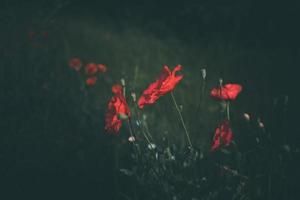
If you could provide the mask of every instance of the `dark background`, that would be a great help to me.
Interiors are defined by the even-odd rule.
[[[52,195],[59,197],[64,196],[90,195],[110,199],[113,195],[114,161],[112,148],[114,141],[121,139],[109,136],[103,131],[105,107],[110,95],[110,86],[124,77],[131,85],[131,89],[139,94],[158,74],[163,64],[174,66],[179,63],[183,65],[185,77],[183,82],[176,92],[176,96],[185,109],[185,115],[197,144],[207,150],[210,144],[206,131],[211,131],[215,125],[211,112],[202,125],[204,129],[199,136],[196,126],[197,120],[193,111],[199,95],[200,68],[206,67],[208,75],[208,88],[217,84],[218,78],[222,77],[225,82],[237,82],[243,85],[244,89],[233,111],[237,119],[238,113],[247,112],[264,119],[269,130],[276,130],[275,141],[279,144],[287,143],[299,147],[298,107],[296,97],[298,96],[299,34],[300,4],[295,1],[221,1],[211,0],[188,3],[181,1],[150,1],[146,2],[134,1],[97,1],[92,2],[68,1],[41,1],[37,2],[15,1],[1,1],[0,15],[1,29],[0,37],[1,91],[0,181],[3,185],[2,190],[9,195],[36,195],[43,198]],[[99,62],[107,64],[109,71],[96,87],[82,91],[81,77],[68,68],[67,61],[72,57],[79,57],[85,62]],[[274,118],[273,99],[278,97],[280,102],[285,95],[289,95],[288,114]],[[160,117],[160,125],[157,129],[176,130],[165,121],[167,117]],[[146,109],[155,126],[156,115],[150,109]],[[30,30],[38,34],[32,40],[28,36]],[[168,100],[161,100],[161,105],[168,105]],[[284,117],[285,125],[275,126],[282,123]],[[156,106],[155,111],[164,109]],[[126,138],[126,132],[119,137]],[[207,104],[214,110],[214,105]],[[173,110],[163,110],[167,113]],[[47,31],[47,36],[42,35]]]

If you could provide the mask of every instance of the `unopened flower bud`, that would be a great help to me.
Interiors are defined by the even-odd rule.
[[[243,115],[244,119],[248,122],[250,121],[250,115],[248,113],[244,113]]]
[[[122,78],[121,78],[120,82],[121,80],[121,84],[124,88],[125,84],[125,80],[126,79]]]
[[[202,69],[201,70],[202,77],[205,81],[206,77],[206,69],[204,68]]]
[[[257,119],[258,125],[260,128],[264,128],[265,127],[260,118]]]
[[[135,137],[134,136],[130,136],[128,139],[129,142],[135,142]]]
[[[148,147],[150,150],[154,150],[156,147],[156,145],[152,143],[150,143],[149,145],[148,143]]]
[[[131,96],[134,102],[136,102],[136,93],[132,92],[131,91]]]
[[[219,78],[219,85],[222,86],[223,84],[223,79],[221,78]]]
[[[180,112],[181,111],[183,111],[183,105],[179,105]]]

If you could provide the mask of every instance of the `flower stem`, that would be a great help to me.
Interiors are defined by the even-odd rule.
[[[127,121],[128,127],[129,127],[129,131],[131,136],[134,137],[133,130],[131,122],[131,118],[129,117]]]
[[[227,101],[226,106],[227,118],[229,122],[230,120],[230,103],[231,102]]]
[[[138,121],[141,123],[141,128],[142,132],[146,132],[142,134],[144,134],[149,136],[149,139],[150,137],[153,141],[153,138],[149,131],[148,127],[144,124],[146,123],[142,121],[141,115],[138,109],[137,104],[135,104],[134,107],[137,114]]]
[[[204,78],[202,85],[201,96],[201,109],[203,109],[204,99],[205,92],[206,82]]]
[[[147,136],[143,130],[142,132],[147,141],[149,145],[153,145],[152,144]]]
[[[134,107],[137,114],[138,119],[139,123],[142,123],[139,125],[143,126],[143,124],[140,117],[140,114],[136,106],[136,105],[135,103]],[[146,139],[149,145],[150,144],[151,145],[152,144],[144,130],[142,126],[141,129],[141,131]],[[150,137],[152,136],[150,135],[149,135]]]
[[[179,115],[180,119],[181,122],[185,131],[188,141],[190,147],[192,147],[192,145],[187,129],[185,124],[180,110],[177,103],[175,98],[173,92],[171,92],[171,96],[174,104]]]

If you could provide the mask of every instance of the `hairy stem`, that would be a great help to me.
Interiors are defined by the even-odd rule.
[[[180,110],[177,103],[175,98],[173,92],[171,92],[171,96],[174,104],[179,115],[180,120],[185,131],[188,141],[190,147],[192,147],[192,145],[187,129],[185,124]]]

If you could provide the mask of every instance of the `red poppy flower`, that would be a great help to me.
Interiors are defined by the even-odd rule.
[[[98,70],[98,68],[96,64],[94,63],[90,63],[85,66],[85,71],[87,75],[94,75]]]
[[[98,64],[97,66],[99,71],[103,73],[104,73],[108,70],[107,69],[106,65],[102,64]]]
[[[219,87],[211,89],[211,96],[217,99],[226,100],[235,100],[237,96],[242,90],[242,86],[238,84],[227,84],[224,86]]]
[[[176,76],[176,72],[181,70],[182,69],[181,65],[177,65],[171,72],[167,65],[163,67],[163,70],[159,78],[153,83],[145,90],[144,91],[141,97],[139,98],[138,103],[139,108],[143,108],[145,104],[152,104],[156,102],[160,97],[173,90],[177,84],[183,77],[182,75]]]
[[[112,90],[115,95],[110,100],[108,104],[108,109],[105,118],[105,129],[109,132],[115,133],[117,134],[122,125],[122,121],[119,116],[121,115],[125,115],[129,117],[130,117],[130,111],[129,106],[128,106],[124,96],[123,95],[122,90],[122,86],[120,85],[114,85],[112,88]]]
[[[211,150],[215,150],[221,146],[221,145],[228,146],[231,142],[233,138],[233,134],[231,129],[229,125],[229,121],[227,120],[226,120],[216,128],[211,149]]]
[[[97,77],[90,77],[86,79],[86,83],[88,86],[92,86],[95,85],[96,81],[97,83]]]
[[[70,65],[68,66],[77,71],[79,71],[81,69],[82,65],[82,63],[80,59],[78,58],[74,58],[70,59],[68,64]]]

